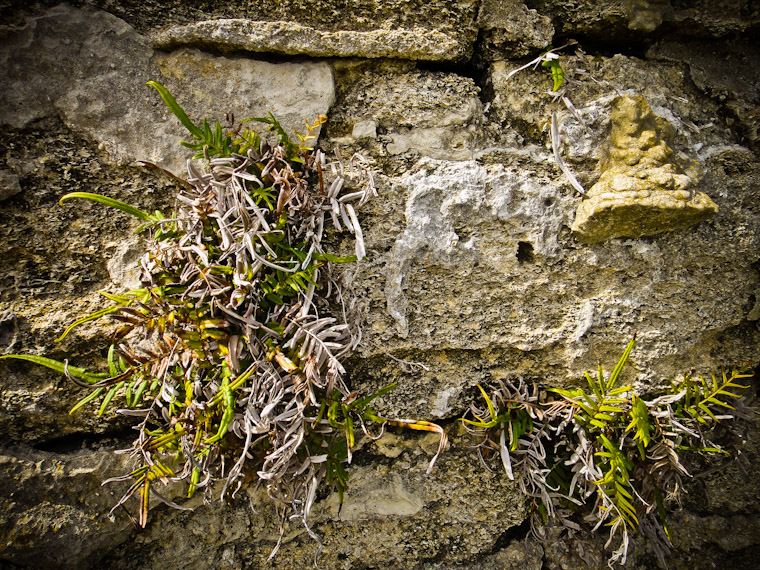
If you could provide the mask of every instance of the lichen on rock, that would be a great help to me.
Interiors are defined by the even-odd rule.
[[[654,114],[645,99],[641,96],[625,95],[613,101],[609,155],[601,176],[578,208],[572,229],[582,241],[597,242],[617,237],[642,237],[685,228],[705,220],[717,212],[717,205],[705,194],[695,188],[694,174],[687,174],[667,142],[671,129],[666,120]]]

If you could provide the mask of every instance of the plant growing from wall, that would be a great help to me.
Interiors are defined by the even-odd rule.
[[[259,480],[282,509],[281,533],[288,518],[300,519],[312,538],[320,540],[307,523],[317,490],[324,482],[337,491],[342,501],[348,478],[344,465],[350,463],[357,431],[375,439],[369,429],[372,424],[381,436],[386,424],[440,433],[440,452],[447,442],[443,430],[435,424],[414,420],[388,420],[371,408],[372,401],[395,387],[394,383],[366,397],[348,389],[341,360],[357,346],[360,336],[334,265],[356,261],[366,255],[356,210],[376,192],[365,160],[357,154],[346,164],[326,161],[324,153],[309,146],[314,130],[327,119],[320,115],[294,143],[274,116],[250,119],[224,130],[219,123],[195,125],[164,86],[149,81],[194,140],[182,143],[205,162],[205,169],[188,160],[188,179],[178,194],[172,215],[145,212],[112,198],[84,192],[65,194],[60,202],[85,198],[133,215],[143,222],[139,229],[149,235],[149,246],[141,261],[141,288],[117,294],[100,292],[111,304],[70,324],[58,341],[82,324],[105,317],[115,322],[104,371],[95,372],[37,355],[15,354],[1,357],[26,360],[53,369],[89,391],[70,412],[94,403],[100,416],[115,405],[120,413],[137,418],[138,435],[128,452],[136,466],[128,475],[108,481],[129,481],[129,487],[114,509],[137,497],[136,525],[146,526],[151,496],[174,508],[183,508],[158,493],[156,487],[171,481],[186,481],[188,498],[201,489],[210,498],[214,481],[223,480],[223,492],[241,487],[246,476]],[[323,251],[322,239],[329,222],[339,231],[344,228],[355,235],[355,255],[342,257]],[[262,123],[277,139],[271,144],[250,126]],[[329,308],[338,306],[340,317],[329,314]]]
[[[511,71],[504,79],[506,81],[518,73],[530,67],[536,68],[540,65],[550,70],[552,81],[552,87],[551,92],[553,100],[550,106],[551,122],[551,141],[555,162],[573,188],[581,194],[585,194],[585,190],[563,159],[560,152],[561,143],[556,108],[557,101],[562,101],[567,108],[580,120],[577,110],[566,94],[566,83],[565,72],[560,62],[560,56],[558,52],[577,43],[573,40],[557,48],[550,47],[535,58],[522,66]]]
[[[744,414],[735,407],[741,391],[749,387],[738,382],[752,375],[735,372],[705,379],[692,373],[673,383],[668,393],[657,397],[639,396],[631,386],[619,386],[620,375],[636,341],[632,339],[612,372],[606,377],[600,365],[595,377],[585,373],[588,388],[556,389],[541,392],[534,386],[532,390],[522,381],[499,382],[488,390],[478,386],[487,407],[471,406],[470,417],[461,419],[467,430],[479,438],[478,448],[480,460],[486,468],[485,453],[498,452],[507,476],[518,484],[522,492],[533,498],[532,532],[539,538],[543,535],[542,526],[550,517],[559,518],[569,531],[580,531],[582,527],[572,519],[578,513],[596,531],[604,524],[609,527],[608,547],[616,543],[608,563],[625,563],[631,535],[640,530],[645,533],[660,559],[669,550],[670,542],[666,505],[679,501],[683,477],[689,475],[681,460],[684,453],[726,453],[710,439],[710,429]]]

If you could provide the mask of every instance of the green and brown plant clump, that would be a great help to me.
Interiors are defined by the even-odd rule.
[[[751,376],[737,371],[707,380],[691,373],[672,383],[670,391],[656,397],[637,394],[632,385],[618,386],[621,373],[635,343],[632,339],[612,372],[606,378],[600,364],[596,377],[585,373],[588,388],[539,390],[535,386],[531,389],[524,381],[500,382],[487,391],[479,386],[487,408],[471,405],[469,417],[462,420],[467,430],[479,438],[478,448],[482,464],[488,468],[484,455],[497,451],[508,478],[516,481],[522,492],[533,498],[532,533],[541,540],[544,522],[553,517],[571,534],[581,531],[585,525],[595,531],[604,525],[610,528],[606,547],[613,547],[609,562],[625,564],[631,535],[640,530],[644,534],[661,561],[671,547],[666,506],[680,501],[684,478],[690,475],[682,461],[683,454],[728,453],[712,440],[711,431],[719,424],[725,425],[737,418],[748,419],[755,413],[743,402],[741,391],[750,387],[739,382]]]
[[[371,172],[365,159],[357,155],[345,163],[327,160],[322,152],[307,145],[326,117],[320,115],[296,144],[273,116],[211,127],[206,120],[196,126],[162,84],[150,82],[195,140],[181,143],[196,152],[203,165],[188,159],[188,175],[171,214],[147,213],[113,198],[82,192],[66,194],[60,202],[77,198],[95,201],[136,216],[151,239],[141,262],[141,288],[119,294],[101,293],[111,304],[70,324],[61,339],[77,326],[107,316],[115,325],[107,355],[107,371],[93,372],[41,356],[20,354],[1,357],[27,360],[54,369],[90,391],[71,411],[93,403],[101,416],[111,407],[136,418],[138,435],[128,451],[136,468],[120,479],[131,483],[115,509],[138,497],[137,525],[146,526],[151,496],[175,508],[183,508],[157,492],[156,485],[185,480],[188,498],[201,489],[210,498],[215,481],[223,481],[222,495],[251,479],[262,483],[281,509],[283,533],[287,519],[300,519],[311,536],[319,541],[306,522],[318,489],[324,482],[343,496],[348,477],[344,464],[349,463],[358,429],[372,439],[381,436],[387,424],[441,433],[441,450],[447,441],[440,426],[422,421],[381,418],[369,404],[396,385],[390,385],[367,397],[350,390],[341,361],[357,346],[361,335],[334,265],[356,261],[366,254],[356,210],[375,193]],[[328,225],[355,234],[355,255],[342,257],[325,252],[321,242]],[[262,123],[277,139],[270,143],[249,125]],[[330,314],[329,307],[339,307],[340,318]],[[377,436],[368,430],[375,423]]]

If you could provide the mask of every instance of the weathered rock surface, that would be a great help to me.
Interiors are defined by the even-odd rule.
[[[441,458],[448,466],[426,475],[428,463],[438,444],[437,440],[389,436],[389,440],[363,446],[361,453],[370,461],[352,468],[356,475],[339,513],[337,496],[332,495],[316,505],[311,521],[312,529],[321,536],[324,546],[319,558],[321,568],[352,568],[360,561],[368,567],[441,568],[465,566],[481,552],[492,550],[501,537],[524,518],[522,499],[512,491],[514,485],[498,474],[488,474],[478,463],[469,461],[471,454],[462,446]],[[271,562],[267,559],[279,536],[279,517],[264,490],[251,488],[222,504],[217,499],[206,505],[195,499],[188,504],[197,510],[191,513],[158,507],[151,512],[153,523],[142,533],[116,547],[100,561],[101,566],[121,570],[138,569],[148,560],[168,561],[171,567],[191,569],[254,568],[292,569],[312,567],[318,546],[297,523],[289,526],[278,554]],[[504,559],[523,562],[532,554],[535,560],[535,547],[527,553],[518,546]]]
[[[170,53],[154,52],[150,41],[123,21],[105,12],[60,5],[37,18],[30,19],[24,28],[10,33],[0,40],[0,84],[5,100],[0,113],[0,124],[17,128],[55,112],[73,129],[86,133],[101,143],[118,162],[142,160],[154,163],[179,175],[185,174],[185,157],[175,151],[177,140],[191,138],[146,82],[151,79],[165,84],[196,123],[204,118],[225,123],[225,114],[234,112],[239,120],[273,112],[287,128],[303,130],[303,121],[327,112],[334,98],[331,69],[324,63],[314,62],[274,64],[262,61],[213,56],[194,50],[180,50]]]
[[[105,550],[112,548],[127,538],[129,521],[122,519],[117,522],[111,520],[108,513],[119,497],[112,486],[102,488],[101,483],[106,477],[124,474],[124,459],[113,454],[113,449],[79,450],[63,454],[39,451],[21,447],[11,447],[0,450],[0,465],[4,481],[0,496],[0,542],[2,546],[2,558],[23,566],[35,568],[74,568],[97,561]]]
[[[696,181],[686,173],[684,168],[674,162],[673,152],[665,140],[669,125],[662,119],[654,116],[643,97],[623,96],[612,103],[610,147],[602,175],[590,190],[577,210],[572,229],[584,241],[595,242],[617,237],[639,237],[682,229],[705,220],[717,212],[717,206],[708,196],[695,188]]]
[[[588,536],[569,543],[560,529],[548,529],[544,542],[527,541],[525,500],[501,473],[488,474],[455,423],[476,396],[475,383],[520,376],[543,386],[575,384],[601,361],[609,369],[634,332],[640,339],[623,376],[642,390],[653,390],[692,367],[703,373],[760,363],[760,161],[757,144],[757,48],[747,40],[759,22],[752,3],[680,3],[664,1],[528,2],[395,2],[274,2],[268,3],[101,0],[52,7],[53,1],[0,9],[5,26],[0,32],[0,230],[0,351],[44,354],[86,365],[102,362],[107,326],[81,327],[59,346],[54,341],[68,322],[101,306],[97,290],[130,288],[141,248],[131,220],[89,204],[58,207],[59,196],[70,191],[103,192],[147,210],[171,211],[175,183],[165,175],[124,163],[147,159],[181,174],[186,156],[175,143],[187,134],[144,81],[155,79],[167,85],[194,120],[255,116],[271,110],[292,129],[321,112],[331,116],[319,141],[325,151],[358,152],[374,161],[379,195],[360,211],[369,256],[347,276],[363,323],[363,341],[348,365],[352,387],[367,393],[398,379],[399,387],[376,402],[383,414],[441,421],[452,441],[430,476],[424,473],[438,443],[429,437],[394,432],[357,450],[343,509],[329,492],[318,496],[312,527],[324,539],[321,568],[602,568],[605,562],[604,540]],[[0,459],[0,565],[23,568],[311,568],[317,546],[294,521],[277,558],[266,561],[278,537],[279,516],[263,490],[250,488],[224,502],[193,497],[186,513],[155,505],[148,529],[137,533],[118,510],[114,524],[105,515],[125,488],[99,485],[101,479],[124,472],[120,457],[109,451],[131,437],[128,418],[66,413],[82,394],[51,372],[21,363],[0,362],[0,429],[6,436]],[[758,467],[757,426],[749,426],[729,463],[695,464],[684,511],[673,515],[673,568],[754,568],[760,491],[750,474]],[[718,212],[696,226],[672,222],[666,233],[632,230],[624,238],[604,229],[602,242],[586,243],[570,230],[597,188],[620,192],[622,181],[672,184],[665,192],[704,192],[703,209]],[[555,33],[580,40],[560,53],[566,81],[559,95],[546,68],[515,70],[553,41]],[[583,199],[555,164],[550,133],[552,110],[558,119],[559,152],[590,196]],[[657,557],[640,537],[628,567],[653,568]],[[633,102],[635,129],[625,130],[625,102]],[[585,45],[614,55],[589,55],[575,49]],[[335,250],[349,249],[337,233],[329,237]],[[618,50],[633,41],[641,58]]]
[[[97,361],[106,329],[98,323],[76,329],[61,344],[54,341],[69,323],[102,307],[101,289],[117,292],[130,282],[126,276],[135,269],[120,262],[130,247],[142,249],[134,234],[137,222],[122,214],[103,215],[103,210],[87,203],[58,205],[58,199],[66,193],[80,190],[101,192],[131,203],[147,211],[169,210],[176,187],[169,178],[150,174],[147,169],[116,165],[95,141],[74,133],[55,118],[47,118],[6,134],[0,142],[0,154],[7,167],[18,173],[21,192],[3,202],[0,217],[4,235],[0,248],[0,273],[3,352],[26,351],[62,358],[67,353],[77,353],[82,364]],[[0,389],[0,429],[8,442],[36,443],[84,431],[103,432],[125,423],[108,413],[104,422],[88,414],[69,416],[68,411],[82,395],[66,381],[39,368],[11,364],[5,366]]]
[[[176,0],[165,2],[138,0],[115,3],[102,1],[96,3],[132,24],[139,30],[154,37],[157,46],[168,49],[182,45],[204,46],[219,49],[323,57],[344,57],[351,56],[368,58],[389,57],[423,61],[465,61],[471,58],[477,34],[475,22],[479,3],[475,0],[456,2],[421,0],[386,0],[367,2],[294,1],[267,3],[241,3],[232,1],[189,3]]]
[[[760,50],[756,43],[729,41],[712,42],[694,41],[677,43],[665,41],[650,48],[646,55],[651,58],[687,63],[690,77],[701,91],[722,104],[723,109],[731,115],[732,125],[742,141],[746,141],[757,151],[760,134],[760,117],[757,112],[760,105],[760,71],[755,63],[760,57]]]
[[[743,0],[734,0],[718,3],[707,0],[686,3],[667,0],[614,0],[603,2],[588,0],[527,0],[526,5],[551,18],[555,28],[564,35],[583,35],[614,42],[625,41],[641,41],[648,34],[656,32],[665,36],[674,33],[682,37],[722,37],[752,30],[760,21],[760,12],[754,3]]]
[[[377,389],[389,379],[404,379],[399,389],[386,397],[390,408],[412,416],[422,408],[445,418],[464,408],[474,379],[520,375],[545,383],[564,383],[581,369],[593,369],[600,357],[612,364],[634,331],[641,340],[632,358],[639,380],[656,384],[695,365],[714,370],[730,360],[755,362],[754,301],[757,289],[757,209],[746,207],[746,197],[757,195],[758,163],[753,152],[734,143],[730,127],[719,119],[719,109],[684,79],[683,67],[624,57],[591,58],[581,54],[563,60],[568,83],[565,94],[574,110],[552,100],[550,73],[529,68],[507,79],[518,63],[494,62],[489,75],[487,112],[474,114],[471,162],[465,153],[443,157],[437,148],[418,146],[396,156],[389,150],[391,126],[376,124],[377,138],[350,137],[352,126],[372,120],[361,108],[372,109],[372,117],[421,116],[429,97],[426,89],[410,90],[402,107],[391,96],[373,97],[370,85],[401,84],[414,73],[365,68],[360,80],[348,73],[351,87],[339,93],[328,136],[334,142],[373,156],[389,175],[378,178],[382,198],[368,205],[366,239],[372,253],[354,276],[353,286],[366,310],[364,336],[355,373]],[[720,211],[710,222],[652,239],[619,240],[586,248],[569,232],[582,201],[553,162],[549,132],[553,107],[560,121],[561,154],[587,187],[594,186],[608,161],[614,102],[623,95],[646,98],[653,110],[652,118],[668,136],[669,160],[684,164]],[[736,342],[716,345],[716,338],[734,330]],[[436,72],[435,82],[451,83],[450,74]],[[426,366],[402,366],[387,354],[397,358]],[[743,164],[740,176],[727,164]],[[441,120],[448,115],[450,107],[442,106]]]
[[[554,29],[549,18],[527,8],[524,3],[518,0],[499,1],[495,0],[484,0],[480,5],[477,22],[480,32],[479,57],[492,60],[523,57],[544,49],[550,45],[554,33]]]
[[[478,126],[482,119],[482,105],[478,95],[479,90],[472,80],[452,73],[427,72],[396,65],[386,65],[373,69],[348,64],[340,66],[340,83],[346,87],[331,115],[328,137],[332,142],[381,156],[417,157],[426,156],[444,159],[462,160],[473,158],[477,146]]]
[[[387,57],[420,60],[443,61],[467,59],[471,54],[471,46],[437,30],[430,30],[422,28],[356,31],[346,30],[326,31],[287,21],[260,22],[238,19],[223,19],[199,22],[162,31],[155,37],[155,46],[162,48],[171,48],[184,45],[191,45],[225,49],[293,55],[297,54],[321,57],[328,56],[378,58]]]

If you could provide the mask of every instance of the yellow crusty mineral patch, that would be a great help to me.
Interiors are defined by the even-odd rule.
[[[667,121],[655,115],[643,97],[624,95],[613,102],[609,157],[599,180],[590,190],[578,209],[572,229],[582,241],[597,242],[617,237],[640,237],[684,228],[705,220],[717,212],[717,205],[705,194],[696,190],[693,179],[675,162],[674,154],[666,141],[671,128]]]

